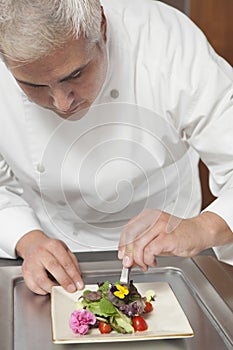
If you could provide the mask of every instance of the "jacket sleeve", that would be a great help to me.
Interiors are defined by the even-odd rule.
[[[178,131],[187,144],[196,150],[202,160],[208,167],[210,176],[209,180],[211,192],[218,198],[204,210],[216,213],[224,219],[233,232],[233,71],[231,66],[214,51],[201,31],[187,19],[177,16],[176,29],[171,33],[168,57],[170,57],[169,67],[171,67],[168,76],[168,92],[166,96],[169,106],[169,112]],[[219,259],[233,265],[233,243],[214,248]]]
[[[197,99],[190,116],[193,122],[186,128],[189,142],[198,152],[202,160],[207,166],[209,170],[209,183],[211,191],[218,198],[203,211],[209,211],[217,214],[224,219],[233,232],[233,73],[232,68],[209,47],[209,63],[207,62],[201,70],[201,73],[205,79],[201,84]],[[229,264],[233,265],[233,243],[218,247],[213,247],[218,259]]]
[[[14,174],[2,156],[0,155],[0,230],[0,258],[16,258],[15,247],[19,239],[25,234],[35,229],[41,230],[40,224],[33,211],[23,198],[23,190]]]

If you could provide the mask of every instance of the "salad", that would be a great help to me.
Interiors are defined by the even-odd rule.
[[[152,291],[148,291],[144,297],[141,296],[131,280],[128,286],[123,285],[119,282],[113,284],[108,281],[105,282],[100,284],[99,283],[97,291],[85,290],[78,300],[75,304],[76,308],[70,316],[69,325],[72,330],[75,334],[85,334],[92,328],[99,328],[99,331],[103,334],[113,331],[120,333],[132,333],[136,331],[145,331],[148,327],[143,315],[153,310],[152,300],[153,301],[156,294]]]

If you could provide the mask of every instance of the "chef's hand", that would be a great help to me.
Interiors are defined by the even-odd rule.
[[[48,273],[52,275],[57,282],[69,292],[73,292],[84,287],[78,263],[75,256],[62,241],[55,239],[48,238],[42,231],[36,230],[24,235],[18,242],[16,246],[16,254],[23,258],[22,271],[25,282],[29,289],[38,294],[44,295],[50,293],[52,286],[57,284],[48,277]]]
[[[182,219],[156,209],[146,209],[130,221],[123,229],[119,243],[118,252],[118,257],[123,260],[124,267],[130,267],[134,264],[138,265],[143,271],[147,270],[149,266],[156,266],[156,261],[155,257],[159,255],[170,255],[184,257],[190,257],[194,256],[203,250],[212,247],[225,244],[233,241],[233,234],[229,227],[223,219],[216,214],[211,212],[204,212],[198,216],[188,219]]]

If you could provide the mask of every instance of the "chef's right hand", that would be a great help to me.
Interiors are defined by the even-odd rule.
[[[49,278],[48,273],[52,275],[57,282],[66,290],[71,293],[84,288],[84,284],[82,278],[78,262],[75,256],[61,240],[48,238],[42,231],[36,230],[24,235],[18,242],[16,246],[16,254],[22,258],[23,258],[22,271],[25,282],[29,289],[38,294],[44,295],[50,293],[52,286],[57,285],[53,280]]]

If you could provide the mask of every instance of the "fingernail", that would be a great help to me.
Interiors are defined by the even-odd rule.
[[[80,290],[84,288],[84,284],[82,282],[78,281],[76,284],[78,290]]]
[[[142,268],[141,266],[141,270],[144,272],[147,272],[148,268],[147,266],[143,266]]]
[[[71,284],[69,286],[68,284],[67,291],[71,293],[72,293],[76,291],[76,289],[75,285]]]
[[[122,251],[118,251],[118,257],[121,261],[123,258],[123,252]]]
[[[126,267],[130,266],[130,258],[128,256],[124,256],[123,261],[123,265]]]

